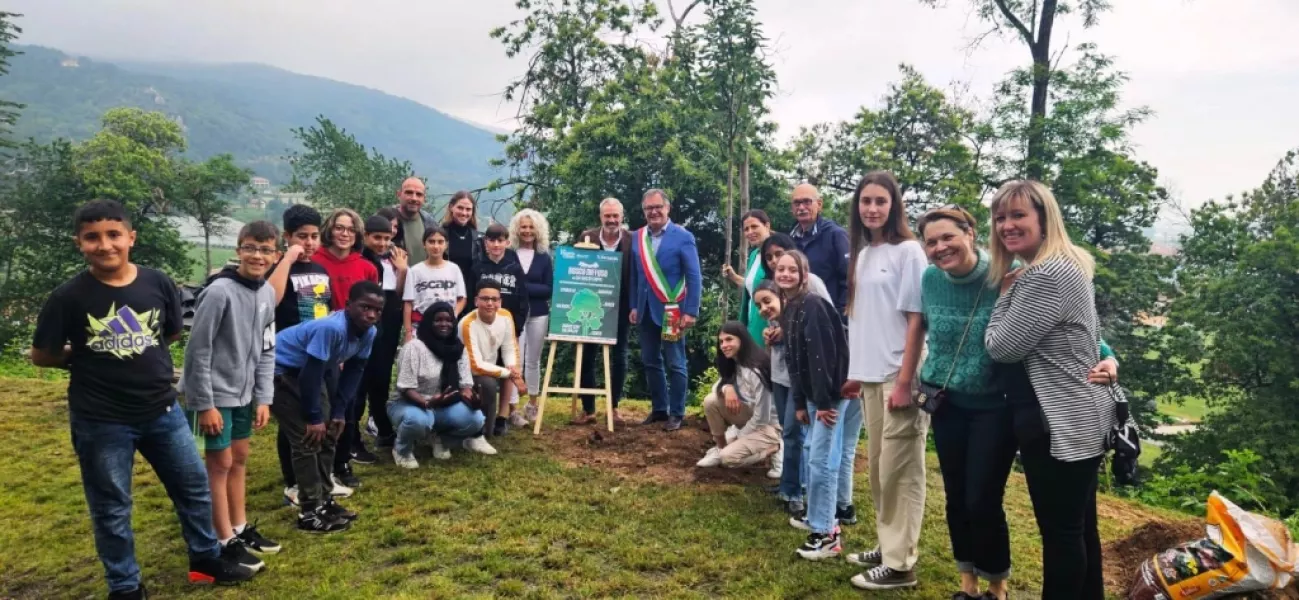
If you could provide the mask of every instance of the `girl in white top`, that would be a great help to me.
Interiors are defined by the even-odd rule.
[[[774,454],[780,447],[779,421],[774,410],[770,389],[770,358],[748,332],[745,325],[737,321],[727,321],[719,331],[716,355],[716,365],[720,378],[703,402],[704,412],[716,444],[696,465],[700,467],[736,467],[752,465]],[[741,427],[734,441],[728,441],[725,432],[728,426]]]
[[[422,314],[436,302],[446,302],[453,305],[459,315],[464,308],[467,294],[463,275],[459,267],[445,258],[447,246],[447,234],[441,227],[433,226],[425,229],[423,243],[427,256],[426,260],[411,267],[406,277],[403,296],[403,321],[406,333],[404,342],[410,342]]]
[[[925,442],[929,416],[914,405],[912,394],[924,340],[921,295],[922,275],[929,264],[922,248],[910,230],[898,183],[891,173],[877,171],[866,174],[856,187],[854,210],[850,211],[849,235],[852,251],[847,310],[849,321],[849,394],[858,386],[868,431],[870,484],[879,539],[877,549],[848,556],[848,561],[873,567],[851,581],[857,587],[875,590],[895,589],[917,585],[914,572],[925,501]],[[850,425],[843,435],[856,439],[859,429]],[[851,492],[839,502],[851,502]]]

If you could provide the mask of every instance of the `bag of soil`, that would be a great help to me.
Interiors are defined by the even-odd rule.
[[[1207,538],[1181,544],[1157,554],[1141,566],[1129,591],[1128,600],[1212,600],[1260,590],[1285,588],[1299,572],[1299,548],[1282,522],[1246,512],[1214,491],[1207,502]]]

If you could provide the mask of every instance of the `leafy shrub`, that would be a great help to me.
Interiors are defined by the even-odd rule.
[[[1282,489],[1264,470],[1261,456],[1250,450],[1224,450],[1224,460],[1217,463],[1193,468],[1186,465],[1179,465],[1165,472],[1152,475],[1141,486],[1126,493],[1145,503],[1195,513],[1199,513],[1210,493],[1216,490],[1246,510],[1272,514],[1286,505],[1287,500]],[[1291,517],[1292,522],[1299,525],[1299,519]]]

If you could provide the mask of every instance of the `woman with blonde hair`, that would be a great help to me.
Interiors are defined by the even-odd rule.
[[[1047,187],[1036,181],[1010,181],[1000,188],[991,202],[992,226],[988,280],[1001,291],[984,334],[989,355],[999,363],[1022,363],[1021,377],[1009,376],[1006,392],[1015,410],[1015,433],[1043,545],[1043,597],[1055,599],[1099,599],[1104,597],[1096,502],[1098,471],[1105,449],[1105,440],[1119,413],[1126,415],[1126,402],[1116,387],[1094,383],[1089,375],[1098,360],[1099,327],[1092,283],[1095,262],[1089,253],[1071,242],[1057,201]],[[1025,266],[1013,269],[1016,259]]]
[[[543,215],[532,209],[524,209],[514,215],[508,226],[510,245],[515,251],[525,276],[525,285],[529,306],[528,317],[519,340],[521,353],[524,363],[524,378],[528,384],[530,400],[523,413],[515,411],[512,416],[513,425],[523,427],[536,418],[536,400],[540,393],[540,359],[549,319],[550,301],[552,294],[553,266],[549,243],[549,224]]]

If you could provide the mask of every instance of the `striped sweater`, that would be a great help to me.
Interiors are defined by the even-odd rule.
[[[511,367],[520,366],[519,349],[513,317],[507,309],[499,309],[493,322],[488,324],[479,319],[478,310],[471,310],[459,323],[459,337],[466,349],[469,359],[471,373],[475,376],[486,376],[503,379],[509,376]],[[504,366],[497,366],[498,357]]]
[[[1050,436],[1051,456],[1063,461],[1083,460],[1104,454],[1104,439],[1115,422],[1115,398],[1106,386],[1087,383],[1088,372],[1098,361],[1099,328],[1092,284],[1078,266],[1060,257],[1029,266],[996,302],[985,333],[986,348],[994,361],[1005,363],[1023,362],[1046,419]],[[1123,402],[1122,395],[1115,390],[1118,399]]]

